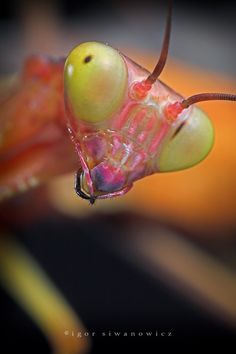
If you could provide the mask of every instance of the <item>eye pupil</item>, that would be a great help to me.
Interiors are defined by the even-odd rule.
[[[88,63],[89,62],[92,60],[92,55],[89,55],[84,58],[84,63]]]
[[[179,133],[186,123],[185,121],[181,123],[174,133],[172,137],[173,138]]]

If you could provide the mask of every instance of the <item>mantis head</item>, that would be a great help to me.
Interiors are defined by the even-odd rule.
[[[167,20],[165,34],[161,54],[156,66],[151,74],[115,49],[105,44],[93,42],[82,43],[71,51],[65,63],[64,78],[65,100],[69,129],[80,160],[81,168],[77,174],[75,188],[78,195],[92,203],[97,199],[103,199],[124,194],[131,188],[134,181],[156,172],[165,172],[181,170],[192,166],[198,163],[206,157],[213,146],[214,138],[213,126],[207,115],[197,107],[191,106],[199,101],[214,100],[236,100],[236,96],[231,94],[209,93],[198,94],[185,99],[158,80],[166,62],[169,44],[171,24],[171,8],[170,6]]]

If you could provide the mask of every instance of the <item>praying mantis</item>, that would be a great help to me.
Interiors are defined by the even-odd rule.
[[[17,82],[8,84],[0,101],[1,126],[0,159],[0,198],[4,199],[35,186],[52,177],[62,173],[76,170],[75,189],[78,195],[93,204],[96,200],[122,195],[129,191],[135,181],[153,173],[180,170],[193,166],[205,158],[213,146],[214,130],[211,121],[204,112],[194,104],[200,101],[211,100],[235,100],[236,96],[232,94],[208,93],[198,94],[185,99],[159,80],[167,58],[171,28],[171,5],[170,3],[161,54],[157,64],[151,74],[119,51],[103,43],[92,42],[82,43],[71,51],[67,58],[54,59],[43,56],[35,56],[28,59]],[[70,134],[73,145],[69,139]]]
[[[214,140],[214,129],[209,118],[195,103],[208,100],[236,100],[236,94],[204,93],[194,95],[186,99],[159,80],[167,59],[171,28],[171,17],[172,7],[170,2],[164,38],[160,57],[154,70],[150,73],[123,54],[106,44],[94,42],[83,43],[73,49],[66,58],[31,57],[26,62],[18,82],[9,86],[1,99],[0,110],[1,114],[0,181],[0,195],[2,199],[34,186],[56,175],[76,169],[75,188],[77,194],[92,204],[97,200],[123,195],[129,191],[135,181],[153,173],[174,171],[188,168],[202,161],[211,150]]]
[[[27,60],[20,75],[2,83],[0,98],[0,199],[5,199],[36,186],[45,181],[63,173],[77,170],[75,181],[75,190],[78,195],[92,204],[97,200],[123,195],[129,191],[135,181],[154,173],[185,169],[198,163],[208,155],[214,143],[214,129],[207,115],[194,104],[200,101],[217,99],[222,100],[236,100],[236,96],[231,94],[209,93],[195,95],[185,99],[159,80],[167,58],[171,27],[171,8],[170,6],[161,54],[154,71],[150,73],[114,48],[102,43],[90,42],[81,44],[70,52],[67,58],[54,58],[43,56],[34,56]]]

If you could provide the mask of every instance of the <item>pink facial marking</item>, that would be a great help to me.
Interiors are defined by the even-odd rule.
[[[156,151],[158,146],[161,142],[165,136],[169,129],[169,124],[166,122],[164,122],[161,127],[157,134],[154,137],[150,145],[149,149],[150,153],[154,153]]]
[[[118,135],[114,135],[112,138],[112,154],[114,157],[115,152],[116,153],[120,148],[121,150],[122,144],[121,138]]]
[[[144,166],[145,164],[146,158],[147,160],[147,154],[143,151],[138,152],[140,153],[135,153],[135,157],[131,156],[130,157],[127,163],[127,167],[130,171],[134,171],[138,166],[139,165],[140,165]]]
[[[134,135],[139,126],[146,114],[146,109],[141,109],[143,110],[140,110],[132,120],[128,130],[128,132],[130,135]]]
[[[156,122],[156,118],[155,114],[153,114],[146,120],[146,124],[145,126],[138,136],[137,139],[137,140],[139,143],[143,143],[148,137]]]
[[[146,125],[145,130],[149,132],[150,131],[153,129],[156,122],[156,115],[152,114],[150,118],[147,120],[147,124]]]
[[[117,118],[114,124],[113,128],[117,130],[120,130],[124,125],[128,118],[129,118],[131,110],[136,106],[137,106],[137,103],[132,101],[128,102],[122,111]]]

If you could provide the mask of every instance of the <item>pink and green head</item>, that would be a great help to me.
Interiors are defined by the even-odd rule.
[[[235,100],[235,95],[209,94],[199,94],[185,99],[160,81],[158,79],[166,61],[169,41],[171,9],[168,18],[161,56],[154,70],[151,74],[115,49],[105,44],[93,42],[83,43],[73,49],[66,60],[64,74],[65,100],[69,130],[80,160],[81,167],[77,173],[75,186],[77,194],[93,203],[97,199],[102,199],[125,194],[132,186],[133,182],[148,175],[158,172],[165,172],[181,170],[195,165],[207,156],[213,145],[214,135],[212,123],[203,111],[192,105],[200,101],[214,99],[228,99]]]

